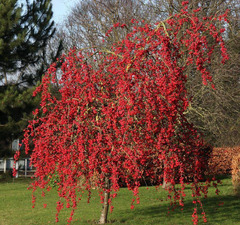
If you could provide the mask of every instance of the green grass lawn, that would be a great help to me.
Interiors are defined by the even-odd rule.
[[[109,220],[113,225],[122,224],[137,225],[152,224],[152,225],[159,224],[174,225],[183,224],[181,225],[191,224],[193,205],[190,197],[186,197],[184,210],[177,209],[168,213],[169,202],[165,201],[167,195],[161,188],[158,192],[153,186],[147,190],[145,186],[140,189],[140,204],[136,206],[132,211],[130,207],[132,195],[126,188],[122,188],[119,193],[117,198],[113,200],[114,210],[109,216]],[[31,191],[26,189],[30,180],[16,180],[7,182],[0,182],[0,225],[40,225],[55,224],[56,202],[58,199],[55,189],[47,193],[44,200],[39,193],[37,199],[36,206],[33,210],[31,200]],[[219,186],[220,192],[219,196],[215,195],[215,188],[210,188],[208,198],[204,200],[204,209],[207,215],[208,220],[208,224],[213,224],[240,225],[240,199],[233,195],[233,191],[230,178],[225,178],[222,185]],[[101,206],[97,191],[93,190],[92,198],[88,205],[85,198],[81,201],[73,219],[72,225],[94,224],[99,219]],[[60,222],[57,224],[67,224],[66,219],[69,217],[70,209],[63,209],[60,214]],[[43,203],[47,203],[47,208],[43,208]],[[190,195],[190,188],[185,192]],[[199,224],[203,224],[201,217]]]

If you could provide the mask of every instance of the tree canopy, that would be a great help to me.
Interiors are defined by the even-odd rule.
[[[184,1],[180,12],[160,21],[156,25],[140,24],[136,20],[132,20],[133,25],[124,38],[113,44],[111,49],[105,52],[98,50],[89,52],[73,50],[60,59],[63,63],[61,68],[62,74],[61,79],[57,80],[56,64],[52,65],[44,77],[41,85],[36,89],[35,94],[41,93],[41,102],[39,108],[34,111],[34,119],[30,122],[23,141],[27,153],[33,143],[32,163],[36,168],[36,179],[32,187],[35,191],[37,187],[51,189],[52,180],[58,187],[59,196],[65,198],[67,207],[72,207],[72,212],[68,220],[70,224],[75,209],[79,203],[77,193],[86,190],[90,197],[92,184],[100,188],[101,199],[104,204],[103,213],[107,211],[108,205],[117,194],[122,182],[133,192],[132,209],[135,203],[139,203],[138,189],[140,185],[140,180],[144,178],[155,180],[159,186],[163,180],[171,184],[168,188],[169,197],[173,203],[184,207],[185,185],[191,181],[191,186],[194,206],[193,219],[194,224],[198,223],[197,204],[203,211],[200,195],[206,196],[210,180],[203,184],[201,169],[206,166],[201,150],[203,140],[194,127],[186,118],[185,113],[189,106],[190,101],[187,94],[187,86],[188,68],[194,64],[204,85],[210,84],[214,88],[208,67],[211,62],[214,49],[219,52],[223,63],[228,59],[222,36],[224,29],[215,26],[215,22],[225,23],[227,13],[214,17],[200,17],[201,7],[192,11],[188,10],[188,2]],[[109,33],[128,28],[126,24],[116,23],[110,28]],[[60,88],[58,97],[52,94],[51,90],[57,83]],[[59,213],[65,203],[60,200],[57,204],[57,222]],[[106,215],[100,218],[100,223],[106,223]],[[20,151],[15,154],[15,161],[19,158]],[[207,36],[211,36],[213,41],[208,41]],[[202,219],[206,220],[204,210]],[[81,179],[85,179],[83,183],[79,183]],[[96,176],[95,182],[91,183]]]
[[[187,83],[188,91],[188,98],[191,99],[191,105],[186,113],[186,117],[195,125],[199,132],[203,134],[206,141],[214,146],[236,146],[240,144],[240,133],[238,128],[240,124],[239,116],[240,112],[240,101],[239,92],[240,88],[239,77],[239,58],[239,42],[240,36],[239,32],[240,10],[238,1],[220,0],[213,0],[209,1],[203,0],[191,0],[189,3],[189,13],[199,6],[203,9],[198,12],[200,17],[214,17],[228,10],[228,25],[226,25],[223,37],[226,43],[230,57],[226,65],[219,66],[219,62],[222,59],[217,50],[213,52],[213,59],[209,67],[216,90],[214,90],[209,86],[201,86],[201,77],[195,65],[189,66]],[[113,0],[104,2],[97,0],[78,1],[71,11],[61,27],[59,35],[64,37],[64,45],[66,51],[75,46],[78,49],[94,48],[101,50],[111,50],[112,44],[117,42],[122,39],[134,24],[130,23],[133,17],[139,24],[154,24],[169,17],[173,14],[180,12],[182,0],[153,0],[149,1],[133,0],[129,1],[121,0]],[[123,29],[109,33],[107,32],[114,23],[126,24],[126,29]],[[221,29],[222,23],[215,21],[216,28]],[[209,42],[213,41],[210,35],[205,35]],[[104,35],[108,33],[107,37]]]

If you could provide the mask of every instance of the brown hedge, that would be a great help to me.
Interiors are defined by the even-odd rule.
[[[232,161],[235,156],[239,153],[240,153],[240,146],[236,146],[238,147],[229,147],[217,148],[213,148],[212,152],[210,156],[208,164],[209,168],[209,171],[210,175],[224,175],[231,174],[232,168]]]
[[[233,157],[232,164],[232,182],[234,189],[236,195],[240,195],[240,153],[237,154],[237,155]]]

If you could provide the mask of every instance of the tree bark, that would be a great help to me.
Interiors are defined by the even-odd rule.
[[[3,68],[3,71],[4,81],[5,79],[4,83],[7,87],[8,84],[7,73],[5,68]]]
[[[163,181],[162,188],[166,190],[168,190],[171,185],[171,183],[170,182],[166,182],[166,178],[164,174]],[[168,153],[168,157],[170,157],[171,153]],[[165,168],[166,167],[164,163],[163,164],[163,168]]]
[[[166,190],[171,186],[171,183],[170,182],[166,182],[166,180],[164,177],[163,182],[162,188]]]
[[[103,224],[107,223],[107,219],[109,207],[109,203],[110,191],[109,193],[110,185],[110,181],[108,177],[106,177],[105,180],[105,186],[106,184],[104,194],[104,200],[102,208],[101,216],[100,217],[99,224]]]

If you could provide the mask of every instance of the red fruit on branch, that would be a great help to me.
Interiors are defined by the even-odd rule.
[[[41,85],[36,89],[35,94],[40,93],[42,98],[40,108],[34,112],[35,119],[30,122],[23,141],[27,154],[33,142],[31,159],[36,171],[35,175],[38,179],[33,183],[33,187],[47,188],[53,183],[58,186],[59,196],[66,199],[67,207],[71,206],[73,210],[68,222],[72,220],[73,214],[79,202],[76,194],[85,190],[89,193],[89,201],[91,194],[91,188],[95,186],[101,190],[102,199],[104,210],[108,211],[108,206],[115,194],[109,194],[118,191],[123,183],[133,192],[134,198],[130,207],[134,209],[134,202],[139,202],[138,189],[143,178],[155,181],[159,186],[163,182],[170,184],[167,188],[170,200],[183,206],[185,184],[192,180],[192,196],[197,199],[201,194],[206,195],[209,182],[202,184],[202,171],[206,165],[201,158],[203,141],[199,136],[193,125],[188,123],[184,114],[189,104],[186,86],[187,77],[186,70],[188,66],[195,65],[200,72],[204,84],[212,83],[212,79],[207,69],[210,62],[213,50],[218,44],[224,60],[228,58],[221,35],[222,30],[218,31],[210,18],[198,18],[197,11],[190,13],[185,8],[179,14],[173,15],[168,19],[159,23],[156,28],[150,25],[140,26],[136,25],[126,38],[112,47],[111,51],[96,52],[92,57],[98,55],[98,65],[93,66],[89,64],[87,54],[76,50],[70,51],[68,55],[62,57],[61,77],[59,81],[59,92],[57,97],[50,90],[56,86],[57,76],[56,64],[52,65],[44,77]],[[63,206],[63,202],[57,202],[57,217]],[[195,225],[198,221],[197,210],[194,210],[193,219]],[[212,36],[215,42],[208,43],[206,35]],[[121,24],[115,24],[108,33],[117,28]],[[175,188],[176,183],[180,183],[180,189]]]

